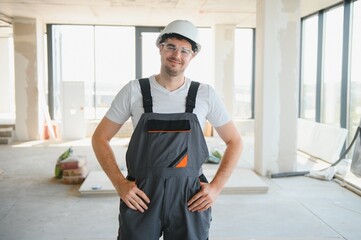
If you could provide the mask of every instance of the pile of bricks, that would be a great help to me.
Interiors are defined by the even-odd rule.
[[[63,180],[64,183],[71,184],[77,184],[82,183],[87,176],[89,172],[87,166],[87,164],[86,157],[81,155],[75,155],[74,156],[72,147],[71,147],[65,151],[62,155],[60,155],[57,161],[55,168],[55,177]]]
[[[72,155],[59,163],[59,166],[62,171],[62,180],[64,183],[71,184],[75,184],[82,183],[87,176],[89,172],[88,171],[87,164],[85,156],[76,155]]]

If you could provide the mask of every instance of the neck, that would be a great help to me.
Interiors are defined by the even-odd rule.
[[[174,76],[165,75],[160,73],[161,74],[156,75],[155,78],[158,83],[159,84],[165,88],[170,91],[173,91],[179,88],[184,84],[185,80],[185,79],[184,75]]]

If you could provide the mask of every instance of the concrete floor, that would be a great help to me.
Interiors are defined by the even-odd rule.
[[[66,185],[53,178],[53,171],[56,158],[72,144],[76,154],[87,155],[89,170],[101,170],[89,145],[89,141],[50,144],[41,142],[26,143],[10,146],[0,146],[0,193],[0,240],[58,240],[62,239],[73,240],[116,240],[118,205],[119,200],[115,195],[101,196],[80,196],[78,190],[80,185]],[[263,178],[269,184],[269,192],[261,194],[220,195],[213,207],[213,220],[211,228],[210,240],[331,240],[340,239],[357,240],[361,239],[361,197],[333,182],[322,181],[305,177],[286,178],[274,179]],[[119,155],[116,145],[115,152]]]

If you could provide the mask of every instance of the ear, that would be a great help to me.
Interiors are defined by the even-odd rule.
[[[191,56],[191,60],[190,58],[191,61],[197,54],[197,51],[195,54],[194,52]]]
[[[162,44],[158,44],[159,52],[160,55],[163,45]]]

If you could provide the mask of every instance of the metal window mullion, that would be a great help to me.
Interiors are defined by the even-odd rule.
[[[321,10],[318,15],[318,37],[317,58],[317,68],[316,89],[316,110],[315,121],[317,122],[321,122],[321,111],[322,105],[321,107],[322,95],[322,88],[323,68],[323,62],[324,50],[323,46],[324,30],[324,17],[325,13],[324,10]]]
[[[342,68],[341,87],[340,118],[340,126],[343,128],[347,128],[348,124],[347,125],[348,115],[348,101],[349,69],[349,65],[350,43],[350,32],[351,10],[351,0],[344,0],[343,33],[343,37],[342,60]]]
[[[252,60],[252,67],[251,92],[251,119],[254,119],[255,117],[255,75],[256,51],[255,52],[256,44],[256,31],[257,30],[253,29],[253,43]]]
[[[94,109],[94,114],[93,118],[96,119],[97,119],[97,107],[96,96],[97,92],[96,88],[97,84],[96,71],[96,38],[95,25],[93,25],[93,70],[93,83],[94,81],[93,87],[94,95],[93,93]]]
[[[142,38],[141,34],[144,29],[137,27],[135,29],[135,40],[136,48],[135,46],[136,55],[135,59],[136,73],[136,78],[138,79],[142,77]]]
[[[46,25],[47,41],[47,47],[48,75],[48,103],[50,118],[54,120],[54,73],[53,68],[54,70],[53,61],[53,26],[52,24],[48,24]]]
[[[304,27],[303,29],[304,22],[304,18],[301,22],[300,30],[301,28],[300,35],[300,44],[299,67],[299,87],[298,106],[298,117],[301,118],[302,116],[302,110],[303,106],[302,97],[302,88],[303,84],[302,73],[303,63],[302,65],[303,53],[303,35]]]

